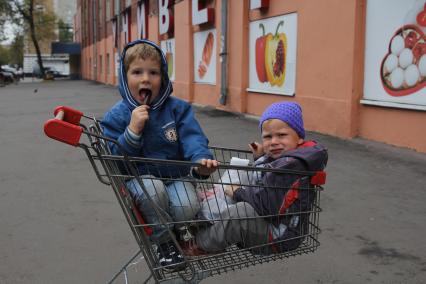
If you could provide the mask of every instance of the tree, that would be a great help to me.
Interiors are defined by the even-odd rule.
[[[9,63],[9,49],[4,46],[0,45],[0,66],[3,65],[4,65]]]
[[[44,79],[45,76],[45,70],[43,64],[39,42],[44,38],[48,39],[54,37],[54,31],[56,18],[53,13],[47,12],[39,2],[43,1],[29,0],[0,0],[0,14],[5,15],[7,20],[20,26],[25,22],[25,29],[28,33],[34,46],[37,57],[37,62]],[[1,29],[1,22],[0,27]]]
[[[18,34],[16,35],[15,35],[14,39],[11,44],[7,45],[0,45],[0,65],[22,66],[23,58],[23,36],[22,34]]]
[[[9,48],[9,64],[22,66],[23,64],[23,56],[24,42],[24,38],[22,34],[17,34],[14,39]]]
[[[72,28],[61,19],[58,20],[59,39],[60,42],[72,42],[73,40],[73,35]]]
[[[4,33],[4,27],[7,19],[6,12],[6,1],[4,0],[0,0],[0,41],[2,41],[6,39]]]

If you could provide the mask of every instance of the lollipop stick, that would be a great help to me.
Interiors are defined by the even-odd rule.
[[[147,93],[143,102],[144,105],[149,105],[149,101],[150,101],[151,94],[149,93],[148,95]]]

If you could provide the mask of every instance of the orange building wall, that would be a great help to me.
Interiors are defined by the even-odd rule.
[[[360,126],[359,136],[369,139],[395,145],[402,146],[414,149],[418,151],[426,153],[426,115],[424,111],[406,110],[368,106],[364,106],[359,117],[361,128]]]
[[[186,52],[178,52],[175,57],[176,71],[174,85],[174,95],[188,101],[193,102],[194,98],[194,87],[192,83],[193,73],[193,62],[192,58],[193,50],[192,35],[191,14],[189,1],[185,1],[179,5],[175,5],[174,17],[175,25],[175,37],[176,53],[179,50],[186,50]],[[158,19],[155,18],[157,26],[158,31]]]
[[[271,0],[267,11],[256,10],[249,11],[249,0],[228,1],[228,92],[225,106],[219,103],[221,82],[220,44],[221,30],[221,1],[208,1],[215,4],[215,24],[207,28],[215,27],[217,32],[216,49],[217,53],[216,68],[216,85],[194,83],[193,40],[193,33],[206,28],[192,25],[191,12],[191,1],[185,0],[174,5],[174,30],[176,71],[174,85],[174,95],[194,103],[211,106],[228,111],[245,113],[258,116],[270,103],[282,100],[296,101],[303,106],[305,129],[344,138],[361,137],[426,152],[426,111],[421,111],[362,105],[360,101],[363,97],[365,26],[365,12],[366,0],[293,0],[279,1]],[[248,58],[249,22],[294,12],[298,13],[297,34],[296,95],[293,97],[251,92],[247,91],[249,74]],[[152,12],[148,19],[148,39],[160,43],[158,15]],[[98,43],[98,55],[102,51],[104,60],[109,49],[110,61],[114,61],[111,31],[108,36]],[[93,57],[93,48],[87,47],[82,50],[83,78],[93,79],[90,69],[86,67],[89,55]],[[110,77],[102,76],[97,80],[110,84],[116,84],[115,67],[110,66]],[[132,38],[136,40],[136,1],[132,2]],[[107,67],[103,65],[104,73]]]

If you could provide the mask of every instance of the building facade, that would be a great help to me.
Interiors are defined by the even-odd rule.
[[[212,106],[224,110],[258,116],[271,103],[282,100],[296,101],[303,106],[306,129],[343,138],[360,137],[426,152],[426,61],[426,39],[423,18],[425,0],[285,0],[203,0],[141,0],[77,0],[77,11],[74,17],[75,25],[75,39],[82,45],[81,62],[82,78],[113,85],[117,85],[117,71],[119,54],[125,44],[133,39],[146,38],[158,43],[166,54],[169,65],[169,74],[174,84],[174,95],[193,103]]]

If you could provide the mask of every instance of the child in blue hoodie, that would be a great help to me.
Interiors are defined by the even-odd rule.
[[[151,169],[145,164],[138,164],[138,170],[146,190],[152,199],[162,211],[167,221],[181,222],[194,219],[200,207],[195,190],[194,178],[206,178],[216,169],[217,164],[208,148],[208,141],[194,115],[190,104],[180,99],[171,96],[173,89],[167,73],[167,64],[164,54],[156,44],[148,40],[138,40],[128,44],[123,50],[120,63],[119,90],[122,99],[118,102],[105,114],[102,124],[104,135],[117,140],[120,146],[110,143],[112,154],[123,155],[122,150],[129,156],[170,160],[181,160],[201,163],[200,167],[191,168],[173,167],[167,167]],[[158,253],[161,265],[174,271],[183,268],[183,258],[174,244],[167,228],[154,226],[154,233],[150,238],[158,244]],[[127,182],[127,186],[135,202],[147,223],[156,224],[161,223],[151,203],[145,195],[137,179],[133,179]],[[185,181],[168,181],[164,182],[155,178],[181,178],[185,176],[193,176]]]

